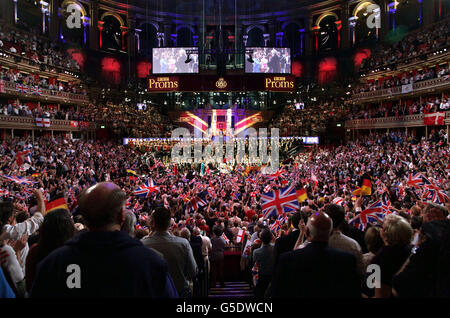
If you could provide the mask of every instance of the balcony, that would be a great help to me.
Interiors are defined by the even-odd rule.
[[[5,81],[4,88],[5,92],[0,94],[11,95],[15,97],[22,98],[44,102],[52,102],[70,104],[80,104],[84,105],[89,104],[88,96],[84,95],[57,91],[41,88],[42,94],[38,95],[30,93],[23,93],[18,91],[14,82]]]
[[[81,129],[78,121],[50,119],[50,127],[40,127],[36,126],[36,119],[32,117],[28,117],[10,116],[0,115],[0,129],[14,129],[31,130],[64,131],[81,131],[92,130],[97,128],[97,124],[93,122],[84,122],[85,124]],[[74,123],[78,123],[75,127]]]
[[[367,102],[371,102],[378,101],[395,97],[402,97],[411,96],[419,93],[432,92],[439,89],[443,89],[450,88],[450,77],[439,77],[441,78],[436,78],[418,82],[417,83],[413,83],[413,87],[412,91],[405,93],[402,92],[402,86],[399,86],[391,88],[378,90],[374,91],[364,92],[352,95],[352,101],[355,103]]]
[[[392,128],[415,127],[419,127],[424,126],[424,114],[416,114],[414,115],[409,115],[397,117],[385,117],[365,119],[349,120],[345,122],[345,128],[350,129],[381,129]],[[450,125],[450,111],[446,111],[446,116],[444,122],[445,125]]]

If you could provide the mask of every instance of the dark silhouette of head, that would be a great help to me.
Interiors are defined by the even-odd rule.
[[[118,186],[113,183],[107,182],[102,182],[88,188],[81,193],[79,201],[79,209],[90,231],[102,231],[119,230],[125,219],[125,207],[126,195]]]

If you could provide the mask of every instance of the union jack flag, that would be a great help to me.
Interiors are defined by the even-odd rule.
[[[280,221],[278,219],[271,225],[270,226],[270,230],[274,232],[280,229],[281,227]]]
[[[254,183],[255,185],[256,182],[253,178],[249,177],[246,179],[246,182],[250,183]]]
[[[136,212],[140,212],[142,210],[143,206],[143,204],[141,204],[138,202],[136,202],[135,207],[134,205],[133,210]]]
[[[409,174],[407,182],[407,186],[411,188],[415,188],[417,189],[423,186],[424,184],[424,179],[427,180],[421,173],[420,173],[413,174]]]
[[[159,192],[159,187],[154,184],[152,178],[150,181],[150,184],[148,180],[145,182],[133,192],[134,194],[135,195],[139,197],[146,197],[150,196],[150,193],[155,192]]]
[[[0,197],[8,197],[9,195],[9,191],[5,189],[0,189]]]
[[[382,223],[384,218],[383,208],[383,204],[381,200],[378,200],[372,204],[366,209],[350,220],[349,224],[353,225],[363,231],[367,228],[368,223]]]
[[[30,93],[40,96],[42,95],[42,89],[40,89],[37,85],[36,87],[30,86]]]
[[[191,211],[193,212],[197,210],[199,208],[207,205],[206,201],[205,201],[198,196],[196,196],[190,200],[187,207],[187,212]]]
[[[394,212],[396,212],[395,211],[392,205],[390,200],[387,197],[383,200],[382,209],[385,215],[386,214],[390,214]]]
[[[270,179],[275,179],[283,175],[284,171],[280,171],[278,168],[277,171],[273,174],[271,174],[267,176],[269,180]]]
[[[445,191],[440,188],[433,183],[428,180],[429,184],[425,184],[425,190],[423,196],[425,198],[432,201],[433,202],[438,204],[442,204],[448,202],[450,202],[450,198],[445,192]]]
[[[26,179],[28,178],[16,176],[14,176],[5,175],[2,177],[10,181],[23,185],[32,185],[36,183],[38,183],[33,181]]]
[[[282,189],[278,189],[269,194],[261,194],[262,210],[264,213],[264,218],[269,218],[273,215],[281,215],[286,212],[291,211],[296,211],[299,207],[295,187],[296,186],[292,185]]]
[[[28,90],[28,87],[26,85],[18,84],[16,86],[17,91],[21,92],[22,93],[26,94]]]

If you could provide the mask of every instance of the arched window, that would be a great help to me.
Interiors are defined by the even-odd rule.
[[[319,36],[319,51],[326,51],[333,50],[337,49],[338,45],[338,32],[337,27],[335,22],[337,21],[335,17],[330,15],[323,18],[320,22],[319,27],[320,25]]]
[[[294,56],[300,54],[301,48],[301,35],[299,31],[301,29],[299,25],[295,23],[290,23],[284,28],[283,33],[283,47],[287,47],[291,49],[291,55]]]
[[[264,47],[264,37],[263,32],[260,28],[254,27],[248,33],[247,47]]]
[[[122,46],[122,31],[120,27],[121,25],[118,19],[112,15],[108,15],[103,18],[104,23],[102,33],[102,48],[106,50],[121,50]]]

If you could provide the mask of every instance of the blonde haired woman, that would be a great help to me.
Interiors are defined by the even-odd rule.
[[[392,297],[392,278],[401,268],[410,255],[411,249],[410,245],[412,240],[413,230],[410,224],[403,217],[393,214],[389,214],[385,218],[380,234],[385,244],[372,260],[371,264],[377,264],[380,268],[380,274],[379,282],[375,282],[374,298],[388,298]],[[377,288],[378,283],[379,283],[379,287]]]

